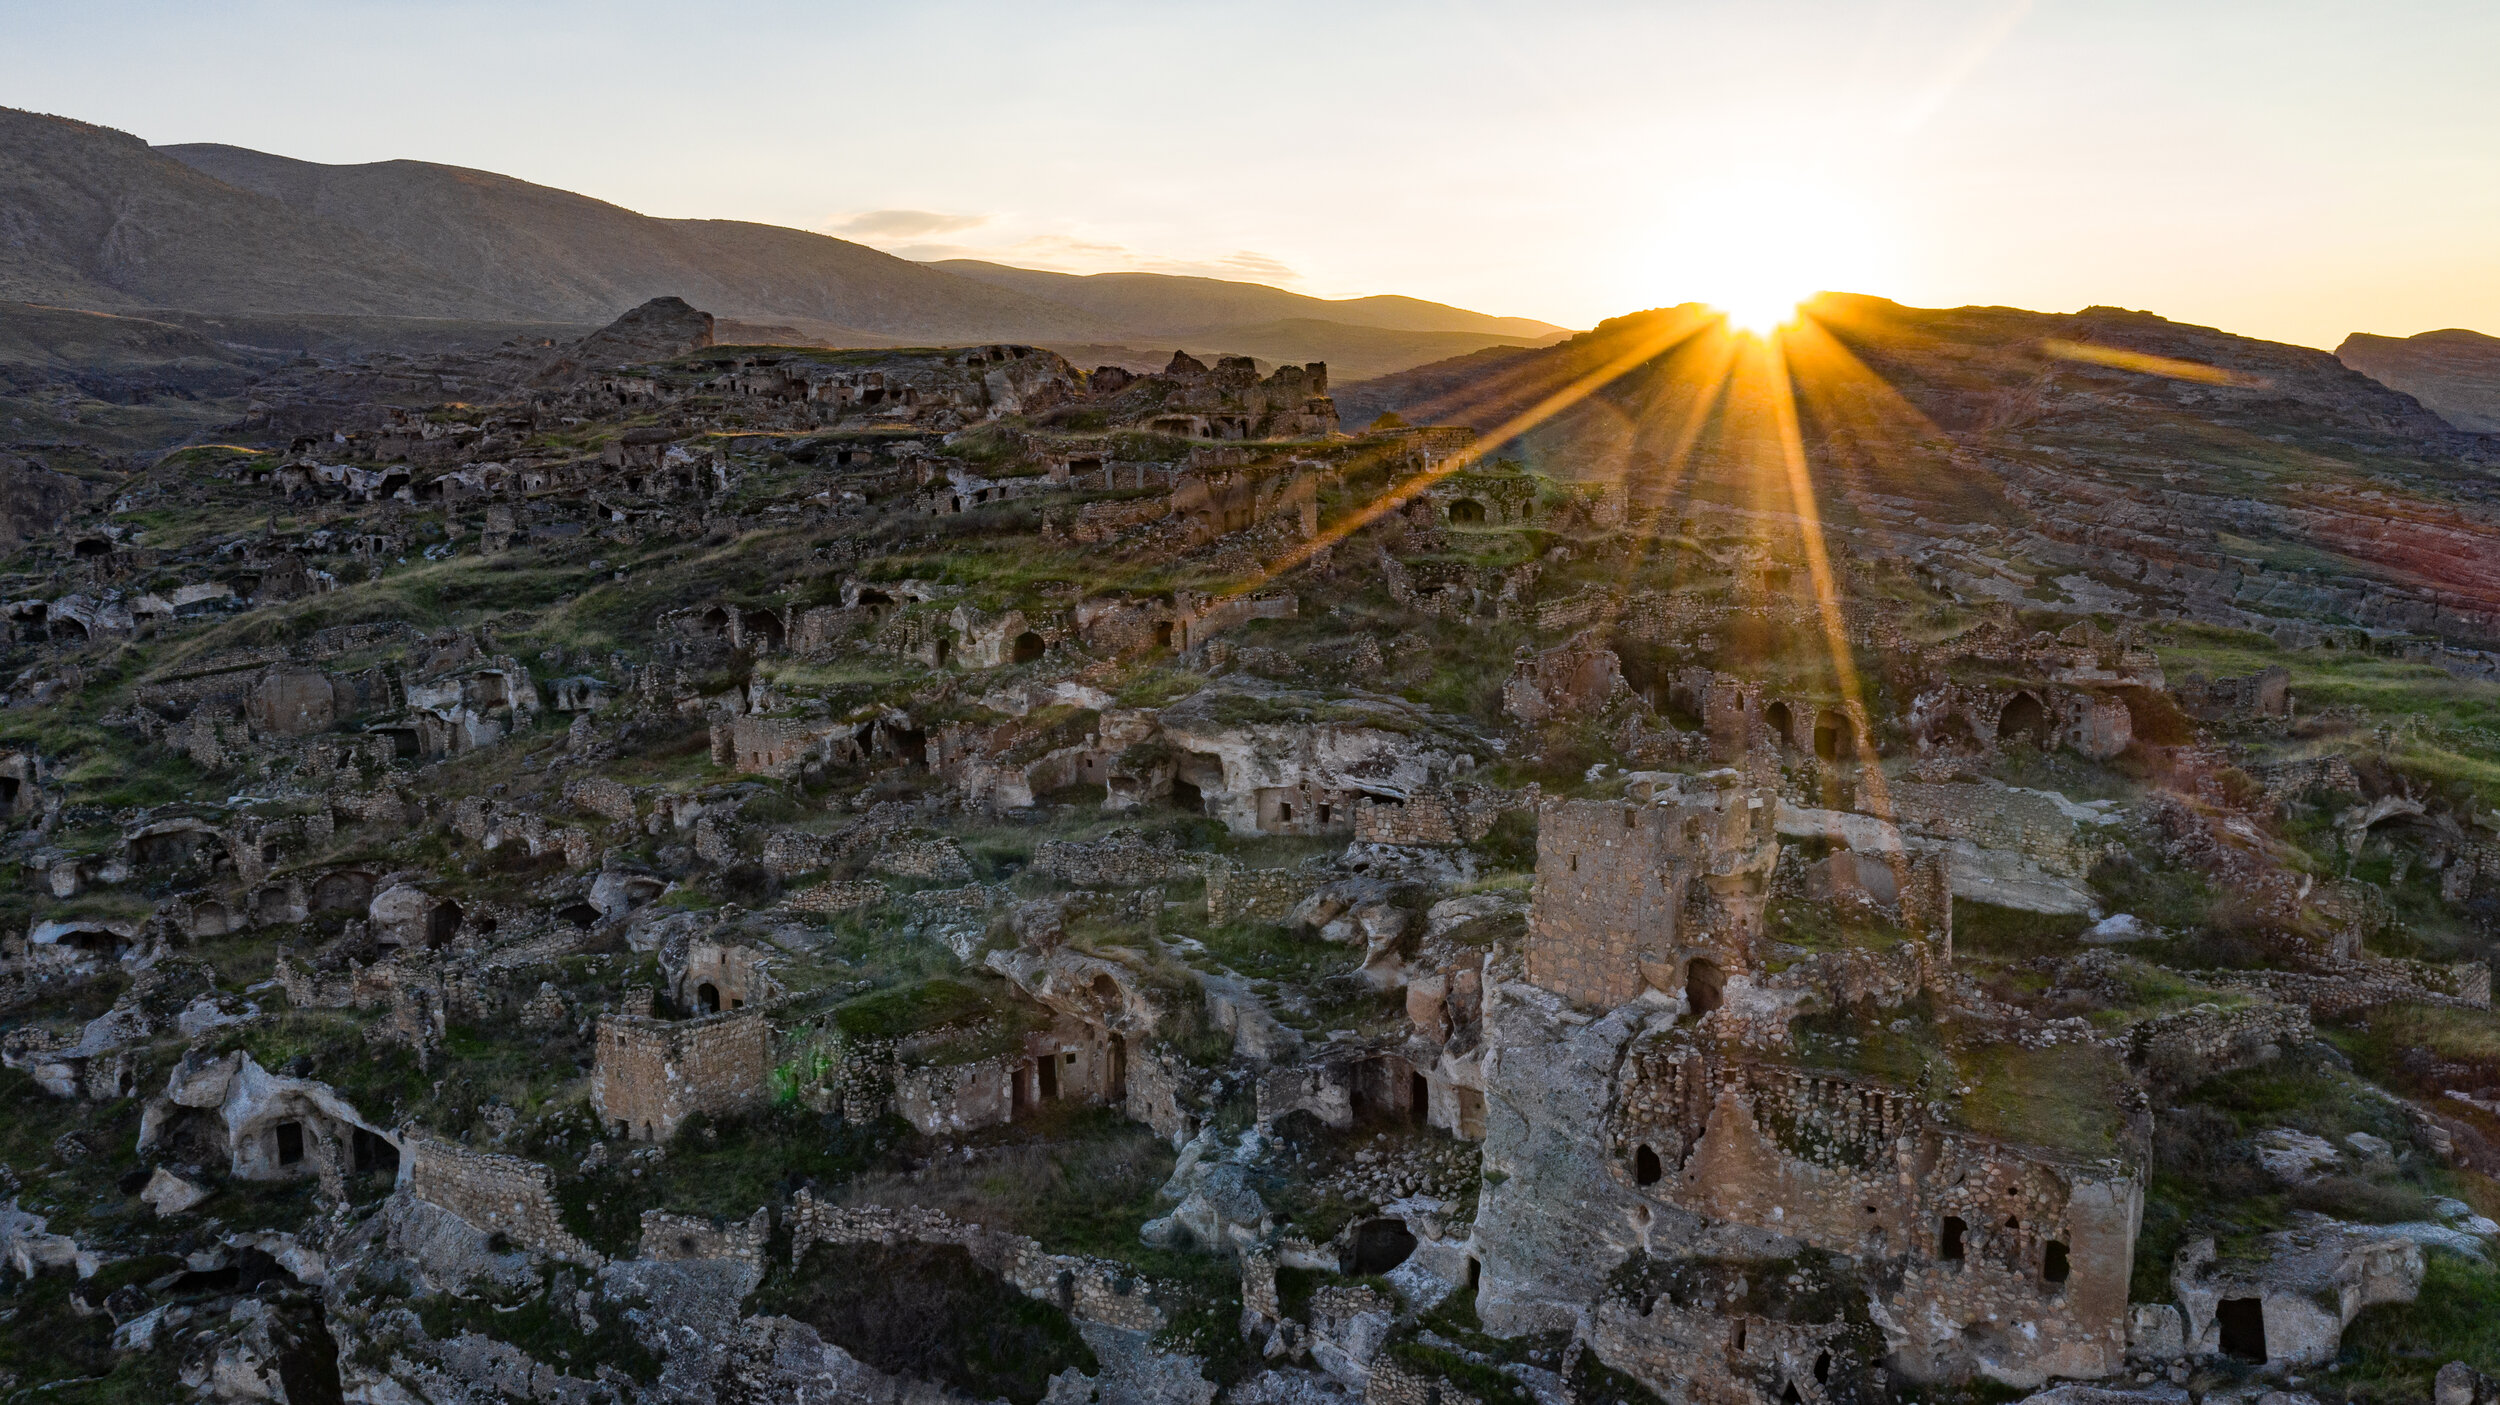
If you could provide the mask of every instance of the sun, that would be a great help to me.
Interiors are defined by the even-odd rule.
[[[1798,321],[1801,306],[1819,290],[1776,279],[1765,279],[1754,285],[1722,291],[1706,300],[1708,304],[1725,315],[1732,329],[1757,336],[1766,337]]]
[[[1732,328],[1764,337],[1798,321],[1800,306],[1825,290],[1873,291],[1888,281],[1886,242],[1867,202],[1803,176],[1778,177],[1758,172],[1732,181],[1677,190],[1672,211],[1654,234],[1644,278],[1666,302],[1697,301],[1724,313]]]

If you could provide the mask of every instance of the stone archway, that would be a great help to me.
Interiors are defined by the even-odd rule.
[[[2028,692],[2018,692],[2006,701],[1999,714],[1996,733],[2000,745],[2010,741],[2022,741],[2042,750],[2049,750],[2054,744],[2054,726],[2047,709],[2040,699]]]

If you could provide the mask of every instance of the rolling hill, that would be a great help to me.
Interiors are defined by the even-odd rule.
[[[408,318],[458,324],[457,337],[553,326],[586,330],[656,296],[679,295],[727,320],[782,329],[791,340],[849,347],[1008,341],[1106,350],[1112,359],[1161,362],[1173,349],[1336,364],[1341,378],[1378,375],[1505,341],[1543,343],[1563,334],[1550,325],[1393,296],[1327,301],[1253,284],[1145,273],[1080,277],[982,264],[921,264],[827,235],[746,221],[654,218],[595,199],[489,172],[412,160],[329,166],[217,143],[152,146],[129,134],[64,118],[0,108],[0,300],[172,319],[249,318],[255,347],[326,341],[355,326],[400,342],[421,332]],[[288,319],[328,319],[323,328],[298,335]]]
[[[2400,338],[2358,333],[2349,336],[2334,353],[2342,363],[2390,387],[2413,396],[2460,431],[2500,432],[2500,339],[2465,329],[2446,329]]]

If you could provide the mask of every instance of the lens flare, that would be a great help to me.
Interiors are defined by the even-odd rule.
[[[1767,285],[1751,291],[1722,293],[1710,304],[1725,316],[1733,329],[1764,338],[1796,322],[1800,315],[1800,307],[1812,295],[1812,291],[1782,290]]]
[[[1800,307],[1825,289],[1878,292],[1891,282],[1891,242],[1872,202],[1807,172],[1754,171],[1732,181],[1678,186],[1672,195],[1673,213],[1662,216],[1649,236],[1643,280],[1661,304],[1698,301],[1724,314],[1731,329],[1764,337],[1796,323]]]

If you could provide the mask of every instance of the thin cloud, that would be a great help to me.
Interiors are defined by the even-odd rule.
[[[956,214],[904,209],[886,209],[858,213],[827,224],[828,231],[871,238],[900,239],[924,239],[934,236],[957,233],[986,223],[990,216]]]
[[[1210,258],[1185,258],[1151,254],[1123,244],[1056,232],[997,238],[996,242],[979,244],[924,237],[901,243],[879,241],[879,247],[897,256],[922,262],[972,259],[1043,271],[1083,275],[1110,272],[1139,272],[1279,284],[1299,282],[1301,276],[1284,261],[1250,249]],[[850,232],[875,233],[857,227],[861,221],[892,216],[910,216],[923,219],[953,218],[906,211],[883,211],[855,218],[845,229]],[[954,228],[927,230],[929,234],[954,233]],[[984,220],[968,219],[962,228]],[[903,222],[896,219],[887,226],[889,230]]]
[[[1288,265],[1270,256],[1245,250],[1210,261],[1147,259],[1140,264],[1143,271],[1171,274],[1273,283],[1299,281],[1300,275]]]

